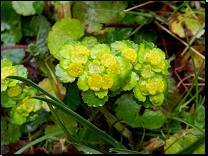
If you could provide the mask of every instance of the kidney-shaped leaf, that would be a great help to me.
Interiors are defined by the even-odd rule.
[[[58,50],[64,43],[65,42],[69,39],[74,39],[76,40],[84,35],[84,32],[85,30],[83,25],[81,25],[80,21],[76,19],[65,18],[60,21],[61,22],[57,21],[52,28],[52,31],[49,32],[48,41],[48,46],[51,54],[56,58],[60,60],[62,57],[58,52]]]

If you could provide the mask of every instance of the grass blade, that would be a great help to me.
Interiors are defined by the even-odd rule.
[[[111,153],[112,152],[117,152],[121,154],[145,154],[140,152],[130,150],[122,149],[112,148],[108,151]]]
[[[58,123],[59,125],[62,129],[66,135],[68,140],[72,142],[78,142],[78,140],[77,140],[69,135],[69,134],[66,128],[62,123],[59,118],[57,114],[52,106],[53,105],[48,104],[50,110],[55,119]]]
[[[197,126],[191,123],[187,122],[187,121],[177,117],[172,117],[170,118],[184,123],[187,124],[192,127],[204,134],[205,134],[205,131],[200,128]]]
[[[41,137],[33,141],[22,148],[13,154],[20,154],[25,151],[25,150],[38,143],[42,141],[47,139],[49,137],[58,135],[64,133],[64,131],[63,130],[59,130],[59,131],[54,132],[47,135]]]
[[[187,147],[180,151],[174,154],[190,154],[198,147],[203,143],[205,142],[205,136],[201,137],[196,141]]]
[[[66,106],[64,106],[55,101],[41,97],[30,97],[33,98],[47,102],[49,104],[53,105],[58,108],[65,113],[70,115],[79,122],[95,133],[101,137],[106,141],[115,147],[118,148],[126,149],[125,146],[124,146],[120,143],[114,139],[106,133],[102,131],[88,121],[83,118],[79,115],[71,110],[71,109]]]
[[[190,47],[190,43],[189,40],[188,35],[186,32],[186,37],[189,49],[191,57],[194,70],[195,77],[196,81],[195,80],[196,86],[196,96],[197,94],[196,99],[196,110],[198,107],[198,77],[196,73],[196,69],[194,59],[193,53]]]
[[[199,33],[205,26],[205,21],[203,24],[196,33],[193,37],[190,42],[190,45],[191,45],[196,38],[196,37]],[[187,50],[187,49],[191,46],[187,46],[186,47],[181,54],[181,56],[183,56]]]
[[[196,80],[197,81],[198,81],[198,77],[200,73],[205,62],[205,61],[204,59],[201,65],[195,78],[194,81],[188,91],[185,96],[178,105],[175,106],[172,110],[173,113],[177,111],[181,105],[185,102],[186,99],[189,95],[194,86]]]

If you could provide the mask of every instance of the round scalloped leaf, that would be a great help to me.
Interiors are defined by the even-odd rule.
[[[1,1],[1,31],[4,31],[5,29],[9,30],[10,28],[18,23],[19,18],[18,18],[19,16],[18,15],[12,7],[12,6],[11,2],[7,1]]]
[[[4,92],[1,92],[1,101],[2,107],[6,107],[5,108],[11,107],[16,105],[16,101],[12,99],[12,98],[8,96],[6,91],[2,91]]]
[[[26,68],[22,65],[16,65],[15,68],[16,66],[18,76],[23,76],[21,77],[27,78],[27,74],[28,74],[27,68]]]
[[[22,36],[22,32],[21,29],[15,26],[14,25],[11,29],[6,31],[2,32],[1,36],[1,40],[5,43],[16,43],[21,40]]]
[[[171,67],[170,62],[167,60],[165,60],[165,68],[166,69],[162,70],[162,73],[166,75],[170,75],[169,71],[168,73],[168,68]]]
[[[103,99],[107,94],[108,96],[108,90],[99,90],[101,91],[96,91],[94,92],[96,96],[97,96],[101,99]]]
[[[78,79],[77,84],[78,88],[84,91],[87,91],[89,88],[89,84],[88,86],[86,79],[87,73],[88,72],[84,71],[83,75],[81,75]]]
[[[133,94],[131,93],[132,94],[125,93],[125,94],[121,96],[121,97],[116,100],[115,104],[118,104],[118,108],[117,106],[115,110],[116,114],[116,117],[117,115],[118,119],[122,119],[127,122],[131,123],[134,119],[135,115],[138,114],[141,108],[141,105],[138,105],[133,99]]]
[[[145,102],[146,100],[146,96],[143,95],[139,88],[139,87],[138,83],[134,88],[133,90],[134,94],[134,95],[138,100],[139,101]]]
[[[71,75],[67,73],[67,70],[62,69],[59,65],[59,64],[54,68],[56,69],[55,74],[58,76],[59,80],[60,80],[65,83],[72,82],[76,79],[75,78],[71,76],[69,76]]]
[[[108,96],[106,96],[102,99],[101,99],[95,95],[94,91],[90,90],[86,91],[82,91],[82,98],[85,103],[87,103],[88,106],[93,107],[103,106],[108,99]]]
[[[96,45],[92,48],[90,53],[92,58],[95,59],[96,59],[98,54],[102,52],[106,54],[111,54],[110,51],[110,49],[107,45],[103,44],[99,44],[97,45]]]
[[[1,59],[7,58],[13,63],[11,64],[16,64],[20,63],[25,56],[25,53],[23,49],[5,49],[7,50],[2,50],[1,53]],[[2,47],[7,46],[16,45],[13,43],[6,43],[8,44],[3,44]]]
[[[94,45],[96,45],[100,43],[96,40],[98,39],[93,36],[88,36],[90,37],[86,36],[82,41],[83,44],[86,44],[88,49],[90,49],[94,47]]]
[[[133,87],[134,89],[134,87],[137,83],[138,79],[139,81],[139,76],[134,72],[132,72],[130,81],[128,83],[123,86],[122,87],[124,91],[127,91],[128,89],[128,91],[132,89]]]
[[[130,123],[130,127],[131,126],[134,128],[143,127],[144,124],[144,127],[151,130],[161,128],[159,127],[163,127],[162,126],[166,120],[165,115],[160,111],[155,112],[151,110],[147,109],[145,109],[145,110],[142,116],[141,116],[137,113],[135,116],[134,120]]]
[[[16,106],[12,107],[12,108],[10,112],[10,117],[13,123],[20,125],[21,125],[26,122],[26,117],[23,117],[16,109],[17,106]]]
[[[49,32],[48,39],[48,46],[50,50],[50,53],[56,58],[60,60],[62,59],[62,56],[58,53],[58,49],[69,39],[74,39],[76,40],[84,35],[84,32],[85,30],[83,25],[81,25],[80,21],[76,19],[65,18],[60,21],[61,22],[57,21],[52,28],[52,31]]]
[[[155,106],[161,106],[163,104],[164,100],[164,94],[162,93],[160,93],[156,95],[150,95],[149,98],[151,103]]]
[[[73,5],[73,10],[72,8],[73,14],[73,16],[81,21],[84,26],[86,27],[86,31],[89,33],[93,33],[93,32],[97,34],[99,33],[103,34],[106,32],[108,32],[113,30],[116,28],[106,28],[103,30],[101,30],[102,26],[103,25],[98,23],[102,22],[109,23],[118,23],[124,18],[125,14],[125,12],[118,12],[106,11],[90,9],[82,8],[85,7],[89,7],[98,8],[107,9],[124,10],[126,6],[124,5],[122,1],[75,1]]]
[[[25,16],[33,15],[37,13],[36,12],[33,6],[34,1],[12,1],[12,5],[15,11],[19,14]]]
[[[44,7],[44,2],[42,1],[36,1],[33,3],[33,7],[38,15],[41,15],[43,11]]]

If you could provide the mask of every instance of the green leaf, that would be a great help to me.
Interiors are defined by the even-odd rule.
[[[34,1],[12,1],[12,6],[15,11],[19,14],[25,16],[33,15],[37,13],[36,12],[34,8],[33,9],[33,5]]]
[[[181,122],[174,120],[169,120],[167,126],[167,128],[172,129],[171,132],[176,133],[180,130],[173,129],[175,128],[182,129]]]
[[[96,45],[91,49],[90,54],[93,59],[96,59],[98,54],[102,52],[105,54],[110,54],[110,49],[107,45],[103,44],[99,44],[97,45]]]
[[[108,95],[108,90],[99,90],[101,91],[96,91],[94,92],[96,96],[97,96],[101,99],[102,99],[106,96]]]
[[[190,153],[197,154],[205,154],[205,136],[204,136],[202,137],[201,137],[196,141],[182,150],[176,153],[177,154],[192,154]]]
[[[11,122],[7,123],[9,124],[7,126],[6,118],[2,116],[1,119],[1,148],[4,145],[8,145],[8,144],[17,142],[21,136],[19,125],[17,125]]]
[[[22,33],[21,29],[15,26],[14,26],[12,27],[10,28],[12,29],[2,32],[1,35],[1,40],[6,43],[16,43],[20,41],[22,37]]]
[[[76,79],[73,77],[69,74],[68,74],[67,70],[62,69],[59,65],[59,64],[55,67],[56,71],[55,74],[58,76],[59,80],[63,81],[65,83],[72,82]]]
[[[138,83],[134,88],[133,90],[134,94],[134,95],[138,100],[139,101],[145,102],[146,100],[146,96],[144,96],[140,90]]]
[[[116,100],[115,104],[119,104],[118,105],[115,110],[116,114],[116,116],[120,119],[122,119],[127,122],[130,123],[134,120],[136,114],[138,114],[141,108],[141,105],[138,105],[133,99],[133,95],[132,93],[130,94],[125,93],[125,94],[121,96],[121,97]]]
[[[139,80],[139,76],[134,72],[131,73],[131,78],[129,82],[126,84],[122,86],[123,90],[125,91],[133,89],[137,83],[137,80]]]
[[[35,1],[34,3],[33,1],[33,5],[32,3],[33,7],[38,15],[41,15],[43,11],[44,7],[44,2],[42,1]]]
[[[88,49],[90,49],[94,47],[94,45],[96,45],[100,43],[96,40],[98,39],[93,36],[88,36],[90,37],[86,36],[82,41],[83,44],[86,44]]]
[[[196,109],[195,116],[195,125],[199,127],[204,128],[205,124],[205,109],[203,105],[201,105]]]
[[[103,30],[99,30],[103,27],[101,26],[103,25],[99,24],[100,22],[111,23],[118,23],[124,18],[125,12],[113,12],[97,10],[87,9],[81,7],[89,7],[100,8],[105,9],[105,8],[109,9],[124,10],[126,6],[120,1],[97,1],[99,2],[93,1],[75,1],[73,5],[72,12],[73,10],[73,16],[77,19],[81,21],[82,23],[86,28],[87,33],[93,33],[93,32],[97,34],[99,33],[104,34],[105,32],[109,32],[115,29],[116,28],[107,28]]]
[[[10,141],[8,142],[13,143],[14,143],[18,141],[21,136],[20,130],[19,126],[11,122],[8,124],[8,137]]]
[[[1,31],[4,31],[5,29],[9,30],[9,29],[17,24],[19,19],[18,17],[19,17],[18,15],[12,7],[12,5],[10,1],[1,1]]]
[[[13,106],[10,112],[10,117],[13,123],[20,125],[21,125],[26,122],[26,117],[24,117],[16,110],[17,106]]]
[[[150,102],[155,106],[161,106],[163,104],[164,98],[164,94],[162,93],[160,93],[156,95],[150,95],[149,98]]]
[[[191,134],[187,135],[186,135],[182,137],[169,148],[165,153],[166,154],[174,154],[180,151],[186,147],[190,145],[195,141],[197,140],[197,136],[193,135],[189,135]],[[166,144],[164,147],[164,149],[166,149],[178,138],[179,138],[180,135],[175,135],[177,136],[169,137],[171,138],[167,139]],[[201,148],[201,151],[197,150],[197,152],[195,151],[192,152],[192,154],[205,154],[205,144],[203,144],[198,147],[199,148]],[[187,152],[186,154],[188,154]],[[191,154],[190,152],[189,154]]]
[[[108,96],[106,96],[102,99],[101,99],[95,95],[94,91],[90,90],[86,91],[82,91],[82,98],[85,103],[87,103],[88,106],[93,107],[103,106],[108,99]]]
[[[28,133],[36,130],[38,126],[39,126],[48,121],[49,120],[49,116],[50,114],[42,109],[41,110],[40,114],[38,114],[37,119],[36,117],[34,121],[27,122],[20,126],[20,131],[23,133]],[[28,119],[30,116],[32,115],[28,116]]]
[[[85,30],[83,25],[81,25],[80,21],[76,19],[65,18],[60,21],[62,22],[57,21],[52,28],[52,31],[49,32],[48,39],[48,46],[51,54],[56,58],[60,60],[62,59],[62,56],[57,52],[60,47],[69,39],[74,39],[76,40],[84,35],[84,32]]]
[[[86,79],[87,73],[85,70],[84,72],[78,79],[77,84],[78,88],[84,91],[87,91],[89,88],[89,84],[88,86]]]
[[[69,83],[68,86],[68,90],[66,95],[64,101],[68,106],[71,110],[75,111],[80,103],[81,101],[80,95],[79,94],[79,90],[76,84],[76,82],[72,82],[74,83]]]
[[[22,32],[24,36],[33,37],[34,35],[34,34],[30,25],[30,23],[32,18],[33,17],[29,16],[24,17],[24,15],[21,19],[22,23]]]
[[[166,118],[164,114],[160,111],[155,112],[155,111],[147,109],[146,108],[142,116],[141,117],[144,123],[144,127],[151,130],[156,129],[157,129],[163,126],[163,125],[166,120]],[[131,124],[135,124],[133,125],[136,126],[136,121],[137,117],[135,117],[135,121]]]
[[[153,29],[146,29],[142,31],[140,31],[134,35],[134,37],[133,41],[138,44],[143,43],[143,39],[144,40],[148,42],[151,42],[156,43],[157,39],[158,39],[158,35],[156,31]]]
[[[77,125],[78,125],[76,120],[70,116],[64,113],[61,113],[63,112],[59,110],[55,113],[57,113],[58,117],[63,124],[64,125],[65,125],[67,129],[70,129],[70,126],[68,122],[70,122],[67,120],[71,120],[69,121],[71,122],[73,127],[77,127]],[[56,124],[54,125],[47,125],[45,128],[45,135],[47,135],[54,132],[62,129],[59,125],[58,123],[52,115],[50,116],[51,120]],[[61,134],[58,136],[66,138],[66,134]],[[70,135],[73,135],[72,131],[70,130],[68,131]]]
[[[128,124],[134,128],[135,127],[142,127],[142,123],[143,123],[145,128],[150,129],[157,129],[161,127],[163,127],[162,126],[166,120],[165,115],[160,111],[155,112],[151,110],[147,109],[146,108],[142,116],[139,115],[139,112],[141,108],[141,105],[138,105],[133,99],[133,93],[129,94],[126,93],[119,98],[117,99],[115,103],[119,105],[115,108],[116,115],[118,118],[119,119],[124,119],[122,120],[128,123]]]
[[[43,53],[41,54],[45,54],[48,48],[47,45],[47,40],[48,34],[51,29],[50,24],[44,16],[40,15],[41,16],[33,17],[30,23],[30,25],[32,28],[34,32],[37,37],[36,38],[36,46],[39,46],[40,47],[40,51],[39,49],[38,54]]]
[[[192,114],[188,112],[184,112],[183,115],[184,119],[188,121],[190,123],[194,123],[194,118]]]
[[[1,101],[2,107],[6,107],[5,108],[11,107],[16,105],[16,101],[12,99],[12,98],[8,96],[6,91],[2,91],[4,92],[1,92]]]

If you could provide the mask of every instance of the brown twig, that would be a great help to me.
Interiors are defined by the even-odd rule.
[[[103,25],[102,26],[101,30],[103,30],[107,27],[137,27],[140,25],[138,24],[129,24],[115,23],[109,23],[102,22],[98,23]]]
[[[183,81],[191,77],[195,77],[195,75],[193,74],[190,75],[184,78],[180,81],[179,82],[176,87],[178,88],[182,82]],[[206,80],[200,77],[197,78],[200,80],[204,81]]]

